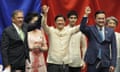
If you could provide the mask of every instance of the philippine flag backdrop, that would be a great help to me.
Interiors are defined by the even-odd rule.
[[[107,16],[114,16],[118,18],[119,21],[120,19],[120,11],[119,0],[0,0],[0,39],[1,41],[1,36],[3,29],[10,25],[11,25],[11,14],[15,9],[19,9],[23,10],[25,15],[29,12],[36,11],[40,13],[41,9],[40,10],[41,6],[41,5],[46,4],[50,7],[50,9],[48,15],[48,25],[53,26],[54,26],[54,17],[58,14],[62,14],[66,17],[67,12],[71,10],[73,10],[77,11],[77,12],[79,16],[79,18],[76,24],[79,24],[81,21],[81,19],[84,13],[84,10],[86,6],[90,6],[92,10],[92,12],[89,17],[89,22],[87,23],[92,24],[94,24],[94,14],[96,10],[103,10],[105,11]],[[116,31],[120,32],[120,27],[119,23],[116,29]],[[1,58],[1,54],[0,57],[0,64],[2,64]]]

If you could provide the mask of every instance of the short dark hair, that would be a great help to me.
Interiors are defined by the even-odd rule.
[[[58,14],[55,18],[55,22],[59,17],[62,17],[66,22],[66,18],[61,14]]]
[[[96,11],[95,15],[94,15],[96,19],[96,17],[99,13],[100,14],[104,14],[106,13],[102,10],[98,10],[99,11]]]
[[[12,18],[14,18],[16,14],[20,12],[20,13],[24,13],[23,12],[22,10],[15,10],[12,14]]]
[[[76,11],[72,10],[68,12],[67,17],[68,18],[73,15],[75,15],[78,19],[78,15]]]
[[[39,14],[36,12],[31,12],[27,14],[24,21],[27,23],[29,23],[33,18],[34,17],[38,16],[39,18]]]

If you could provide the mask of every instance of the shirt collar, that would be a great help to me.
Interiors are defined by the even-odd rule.
[[[100,27],[96,25],[97,29],[100,30]],[[105,27],[103,25],[102,30],[103,32],[105,28]]]
[[[18,26],[14,23],[12,23],[15,28],[19,34],[19,30]]]

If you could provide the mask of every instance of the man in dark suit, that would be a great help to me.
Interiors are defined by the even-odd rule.
[[[5,68],[5,70],[12,72],[17,72],[17,71],[21,72],[25,72],[25,62],[27,58],[29,61],[29,55],[28,50],[29,52],[27,45],[27,32],[36,28],[39,26],[40,26],[40,21],[38,21],[34,24],[25,24],[24,21],[24,16],[22,11],[21,10],[17,10],[13,12],[12,17],[12,25],[8,27],[3,31],[1,45],[2,50],[2,54],[3,64]]]
[[[91,26],[87,26],[86,24],[87,22],[87,18],[89,14],[90,12],[91,14],[91,10],[90,7],[86,7],[85,12],[85,14],[82,20],[81,27],[80,25],[80,29],[88,38],[88,47],[85,58],[85,62],[89,65],[88,66],[87,72],[114,72],[114,71],[116,64],[116,53],[117,55],[116,46],[115,35],[113,30],[109,28],[105,27],[105,12],[103,11],[97,11],[95,14],[95,20],[96,24]],[[111,49],[111,57],[110,54],[110,47]]]

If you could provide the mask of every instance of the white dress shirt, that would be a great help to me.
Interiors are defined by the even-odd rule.
[[[79,32],[79,26],[74,27],[70,29],[69,29],[65,27],[64,27],[63,31],[62,29],[61,31],[56,28],[47,26],[48,25],[42,25],[44,30],[47,32],[49,39],[49,48],[48,52],[47,63],[60,64],[64,64],[62,63],[67,64],[69,64],[71,62],[69,54],[69,47],[68,49],[69,45],[70,39],[73,33],[77,32],[78,30]]]
[[[78,31],[79,32],[74,33],[71,38],[70,41],[69,47],[70,51],[70,58],[72,61],[69,65],[69,66],[74,67],[81,67],[84,63],[84,58],[86,51],[87,45],[87,41],[85,36],[82,32]],[[73,28],[69,26],[68,26],[68,28]]]
[[[103,27],[102,26],[101,31],[99,26],[96,26],[99,32],[100,31],[102,32],[102,36],[103,42],[105,39],[105,28]]]
[[[117,45],[116,43],[117,46],[117,57],[120,58],[120,33],[116,32],[115,31],[116,41]]]
[[[25,38],[23,30],[19,28],[17,28],[19,27],[15,25],[17,24],[12,23],[16,30],[20,38],[24,41],[24,36]],[[22,33],[22,37],[21,35]]]

